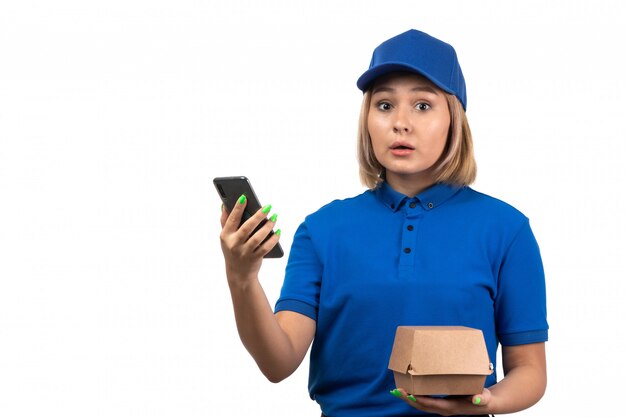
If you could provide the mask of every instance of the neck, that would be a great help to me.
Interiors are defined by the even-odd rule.
[[[386,181],[394,190],[412,198],[419,194],[434,184],[433,179],[428,175],[411,175],[405,176],[392,173],[387,173],[386,177]]]

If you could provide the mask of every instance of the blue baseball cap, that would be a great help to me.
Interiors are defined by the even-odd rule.
[[[369,68],[357,81],[357,87],[364,92],[368,89],[376,78],[392,72],[401,71],[415,72],[423,76],[443,90],[456,96],[460,101],[465,110],[467,101],[465,81],[454,48],[450,45],[423,32],[411,29],[382,43],[374,50]]]

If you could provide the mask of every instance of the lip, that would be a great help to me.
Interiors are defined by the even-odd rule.
[[[390,151],[392,155],[397,156],[405,156],[410,154],[415,151],[415,148],[408,143],[406,142],[398,141],[393,143],[390,147]]]

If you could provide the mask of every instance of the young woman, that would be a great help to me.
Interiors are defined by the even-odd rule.
[[[296,232],[290,253],[282,293],[273,311],[257,278],[263,257],[280,239],[277,233],[264,243],[276,220],[275,216],[253,235],[252,231],[267,215],[268,209],[259,211],[237,229],[246,202],[244,195],[229,215],[223,211],[221,241],[237,324],[242,341],[268,379],[276,383],[287,377],[299,366],[312,342],[309,387],[311,397],[319,403],[324,416],[337,417],[361,416],[476,415],[511,413],[530,407],[542,397],[546,386],[545,342],[548,332],[544,276],[539,250],[526,217],[511,206],[469,188],[476,174],[470,129],[465,115],[466,101],[465,82],[453,47],[414,29],[383,42],[374,52],[370,67],[356,83],[364,93],[358,144],[361,181],[370,189],[357,197],[334,201],[307,217]],[[504,377],[498,383],[495,372],[488,377],[482,394],[458,398],[412,397],[397,388],[387,367],[397,325],[462,325],[483,330],[491,361],[495,366],[497,346],[501,345]]]

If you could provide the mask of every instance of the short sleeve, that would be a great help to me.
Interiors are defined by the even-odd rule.
[[[317,321],[318,308],[323,266],[316,251],[305,221],[299,227],[294,237],[286,269],[285,279],[282,287],[280,296],[275,307],[275,312],[287,310],[297,312]]]
[[[498,290],[495,303],[496,325],[499,341],[504,346],[518,345],[548,341],[548,331],[545,280],[544,271],[539,248],[531,229],[527,218],[506,251],[499,270],[498,281]]]

